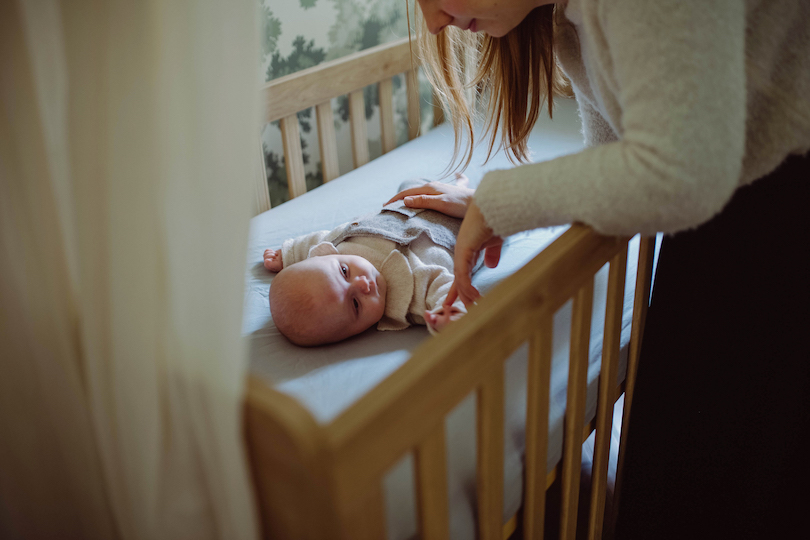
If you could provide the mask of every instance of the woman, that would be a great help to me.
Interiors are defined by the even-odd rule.
[[[551,112],[553,94],[564,90],[556,62],[570,81],[581,112],[586,149],[577,154],[486,174],[476,191],[433,186],[399,193],[409,206],[432,208],[464,218],[456,249],[454,292],[468,305],[479,296],[469,279],[472,260],[483,249],[489,266],[497,265],[502,237],[524,230],[579,221],[605,234],[665,233],[644,341],[628,448],[618,532],[620,538],[771,537],[799,516],[786,489],[808,484],[801,443],[808,424],[808,349],[797,341],[810,323],[807,202],[810,198],[810,102],[810,2],[799,0],[762,1],[724,0],[574,0],[554,6],[545,0],[418,0],[426,29],[420,43],[429,76],[455,125],[458,155],[462,133],[468,137],[461,163],[469,163],[475,94],[482,96],[492,143],[500,126],[501,143],[518,161],[526,161],[526,139],[545,99]]]

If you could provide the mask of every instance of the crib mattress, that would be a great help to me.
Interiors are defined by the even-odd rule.
[[[262,266],[262,253],[267,247],[278,248],[283,240],[319,229],[330,229],[361,214],[375,211],[396,192],[397,186],[407,178],[438,178],[452,153],[453,133],[445,124],[383,156],[308,193],[253,218],[249,242],[243,332],[249,340],[251,372],[300,401],[319,422],[328,423],[408,359],[413,349],[430,336],[424,327],[412,327],[402,331],[380,332],[373,329],[342,343],[316,348],[300,348],[292,345],[273,327],[267,299],[273,276]],[[446,428],[452,538],[474,538],[475,450],[475,398],[472,394],[447,417]],[[506,363],[506,410],[504,516],[510,518],[521,507],[526,391],[527,346],[522,346]],[[570,334],[571,301],[555,313],[549,425],[548,470],[552,469],[561,459]],[[528,142],[535,162],[578,151],[583,145],[575,102],[560,99],[553,120],[545,119],[538,122]],[[521,233],[507,239],[498,268],[480,270],[472,281],[483,293],[515,271],[557,238],[568,227],[557,227]],[[409,538],[416,534],[412,463],[408,455],[385,478],[385,488],[389,539]],[[586,419],[595,415],[606,297],[607,265],[595,277]],[[617,383],[624,378],[627,343],[629,339],[638,244],[635,238],[630,247],[621,339],[622,353]],[[466,173],[474,187],[487,170],[512,167],[503,152],[495,155],[486,165],[482,165],[487,149],[479,146]]]

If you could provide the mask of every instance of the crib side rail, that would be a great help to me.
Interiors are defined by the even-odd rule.
[[[317,425],[301,405],[255,381],[250,383],[246,408],[247,435],[266,538],[385,538],[382,477],[405,453],[414,452],[417,513],[421,539],[447,538],[449,534],[444,421],[447,414],[471,392],[477,392],[477,477],[479,537],[486,540],[503,540],[504,362],[519,345],[529,340],[529,360],[526,438],[526,475],[523,517],[523,538],[543,538],[546,489],[557,479],[561,480],[562,510],[559,519],[561,538],[575,538],[582,443],[594,427],[596,431],[589,538],[601,538],[606,475],[613,406],[621,391],[616,384],[628,239],[603,237],[584,226],[576,225],[511,277],[496,287],[461,321],[448,327],[439,339],[428,340],[415,351],[412,358],[328,425]],[[546,474],[547,425],[553,313],[573,296],[573,304],[568,396],[562,464]],[[606,263],[610,263],[597,419],[586,426],[584,414],[594,274]],[[632,386],[637,350],[649,286],[652,240],[642,238],[627,383]]]
[[[528,538],[542,538],[544,498],[547,486],[546,463],[547,428],[531,426],[548,416],[548,372],[551,355],[551,323],[554,312],[573,296],[574,300],[565,447],[562,466],[563,514],[560,519],[562,538],[573,538],[575,533],[582,437],[591,430],[584,422],[585,395],[594,275],[608,260],[611,266],[608,309],[613,311],[607,322],[603,367],[608,374],[600,391],[603,411],[596,420],[604,434],[609,434],[612,406],[618,396],[615,380],[618,359],[627,239],[602,237],[585,226],[574,226],[521,270],[491,291],[460,323],[449,327],[440,339],[430,340],[418,348],[408,362],[326,427],[326,438],[334,453],[333,483],[347,539],[356,519],[368,519],[374,508],[355,506],[378,489],[384,473],[406,453],[415,450],[418,512],[422,538],[446,538],[447,520],[441,500],[446,507],[446,485],[420,486],[438,473],[441,478],[445,459],[443,445],[445,416],[472,391],[477,393],[478,415],[478,526],[481,539],[502,539],[504,362],[521,343],[530,342],[530,393],[535,409],[528,410],[527,455],[527,491],[524,531]],[[602,440],[599,467],[606,467],[606,448]],[[601,530],[601,510],[591,528]],[[421,470],[424,466],[433,470],[428,474]]]
[[[416,75],[416,56],[412,56],[408,38],[403,38],[285,76],[267,83],[262,90],[266,122],[279,121],[281,132],[290,199],[306,192],[305,175],[297,113],[315,106],[315,109],[323,176],[325,183],[339,176],[336,133],[330,99],[348,94],[353,164],[355,168],[369,162],[368,136],[364,110],[363,88],[373,84],[378,85],[382,150],[384,154],[396,147],[394,118],[392,77],[404,73],[406,79],[408,130],[409,141],[419,134],[419,96]]]

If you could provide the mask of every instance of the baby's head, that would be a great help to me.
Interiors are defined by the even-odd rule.
[[[380,320],[384,314],[387,285],[383,276],[369,261],[361,257],[352,255],[333,254],[313,257],[287,267],[276,275],[270,288],[269,301],[273,319],[280,332],[297,345],[310,346],[336,342],[364,331]]]

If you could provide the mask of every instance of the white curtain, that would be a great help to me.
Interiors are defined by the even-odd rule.
[[[258,127],[258,44],[255,0],[0,0],[0,395],[0,538],[240,539],[257,537],[257,525],[241,431],[240,413],[246,358],[240,327],[248,220],[252,204]]]

